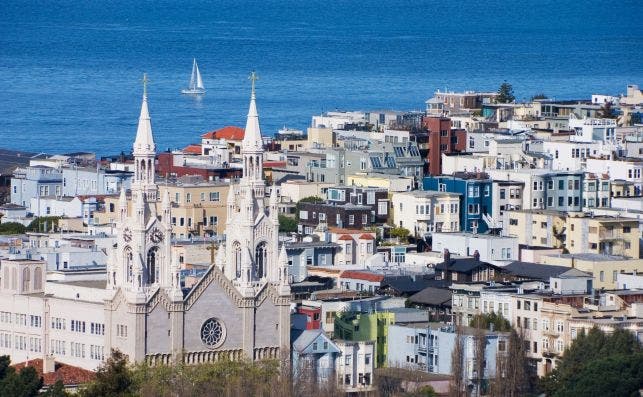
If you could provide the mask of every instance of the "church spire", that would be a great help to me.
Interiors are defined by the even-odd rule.
[[[242,144],[242,149],[249,151],[263,151],[263,142],[259,125],[258,113],[256,106],[256,100],[255,83],[258,78],[254,70],[249,77],[251,81],[251,97],[247,119],[244,137]]]
[[[147,84],[149,81],[147,78],[147,74],[144,74],[143,81],[143,97],[139,119],[136,137],[134,144],[134,154],[141,153],[139,154],[155,153],[155,145],[152,133],[151,121],[147,101]]]

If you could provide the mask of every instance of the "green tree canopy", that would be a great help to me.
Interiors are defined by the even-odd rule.
[[[582,395],[623,396],[638,395],[638,390],[643,382],[643,349],[634,335],[628,331],[619,329],[608,335],[594,327],[587,334],[581,333],[572,344],[564,353],[555,370],[542,380],[541,385],[547,395],[555,397],[562,397]]]
[[[598,113],[598,117],[603,118],[611,119],[615,119],[619,116],[618,115],[611,101],[608,101],[603,104]]]
[[[397,227],[390,229],[390,236],[398,238],[403,241],[407,241],[408,238],[411,232],[407,229],[402,227]]]
[[[512,85],[510,84],[505,81],[500,86],[498,90],[498,94],[496,98],[497,103],[509,103],[514,102],[515,98]]]
[[[279,232],[288,233],[298,232],[297,231],[297,224],[298,226],[296,219],[293,218],[285,215],[280,214],[278,215],[279,225]]]
[[[26,232],[26,227],[23,225],[19,223],[15,222],[6,222],[8,223],[4,223],[0,224],[0,235],[22,234]]]
[[[492,324],[494,331],[501,332],[508,332],[512,330],[512,328],[508,320],[502,316],[494,312],[486,314],[478,314],[474,316],[471,322],[471,325],[476,328],[486,329],[490,329]]]
[[[112,350],[111,355],[98,369],[96,373],[96,379],[85,386],[78,394],[82,397],[128,397],[137,395],[133,381],[132,372],[128,365],[127,360],[124,354],[117,350]]]
[[[61,217],[55,216],[42,216],[34,219],[27,227],[27,231],[38,232],[42,232],[55,231],[58,226],[58,222]]]

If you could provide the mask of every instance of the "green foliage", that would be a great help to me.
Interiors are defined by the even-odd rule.
[[[63,384],[61,380],[57,380],[55,384],[50,387],[44,393],[40,393],[42,397],[70,397],[71,395],[65,389]]]
[[[611,101],[603,104],[603,105],[600,109],[597,117],[611,119],[616,119],[618,116],[612,102]]]
[[[430,385],[419,387],[416,391],[403,394],[404,397],[437,397],[438,395],[435,391]]]
[[[26,229],[25,226],[19,223],[15,222],[6,222],[8,223],[4,223],[0,224],[0,235],[4,235],[21,234],[25,233]]]
[[[299,200],[298,204],[301,203],[323,203],[325,200],[323,198],[316,196],[307,196],[309,197],[305,197],[300,200]]]
[[[583,333],[579,335],[570,347],[566,350],[554,371],[541,380],[541,386],[548,396],[559,397],[582,395],[623,396],[637,395],[643,376],[643,349],[634,335],[626,330],[617,330],[609,336],[594,327],[587,335]]]
[[[390,229],[390,236],[398,238],[402,241],[407,241],[408,238],[411,232],[407,229],[402,227],[397,227]]]
[[[0,359],[0,396],[7,397],[34,397],[39,395],[39,391],[43,384],[42,378],[38,376],[36,370],[32,367],[25,367],[17,373],[14,368],[9,366],[10,362],[9,356],[2,356]]]
[[[515,98],[512,85],[508,83],[505,80],[500,86],[498,90],[498,94],[496,98],[497,103],[509,103],[514,102]]]
[[[535,100],[541,100],[548,99],[548,96],[543,93],[540,93],[533,96],[531,97],[532,101]]]
[[[56,231],[60,217],[56,216],[44,216],[42,217],[38,217],[33,220],[27,227],[27,231],[38,232],[43,232]]]
[[[79,393],[79,397],[128,397],[137,395],[134,385],[133,380],[132,372],[128,365],[127,360],[124,354],[117,350],[112,350],[111,355],[98,369],[96,373],[96,379],[92,382],[86,385]]]
[[[280,214],[279,216],[278,214],[279,226],[279,232],[288,233],[292,233],[297,231],[297,223],[296,219]]]
[[[493,324],[494,331],[503,332],[508,332],[512,330],[512,328],[508,320],[502,316],[493,312],[486,314],[478,314],[474,316],[471,323],[473,327],[483,329],[490,329],[490,325]]]

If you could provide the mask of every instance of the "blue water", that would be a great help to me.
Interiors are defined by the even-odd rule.
[[[3,0],[0,4],[0,147],[53,152],[89,150],[105,155],[131,149],[140,105],[142,73],[147,72],[151,81],[149,86],[150,108],[158,150],[179,147],[198,141],[201,133],[227,125],[244,125],[250,86],[246,76],[255,68],[261,78],[256,87],[263,134],[270,135],[283,125],[305,129],[314,113],[337,109],[420,109],[436,89],[465,90],[495,90],[504,79],[513,84],[518,100],[543,92],[555,98],[587,98],[593,93],[619,94],[631,83],[643,85],[643,3],[639,0],[604,1],[554,0],[529,1],[369,0],[160,1],[102,0],[23,1]],[[197,57],[208,93],[199,101],[178,93],[187,84],[193,56]]]

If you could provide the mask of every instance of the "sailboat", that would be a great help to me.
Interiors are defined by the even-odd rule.
[[[195,58],[194,58],[192,71],[189,85],[187,89],[180,90],[182,94],[194,95],[198,95],[205,94],[206,90],[205,90],[200,72]]]

